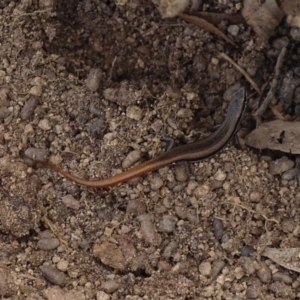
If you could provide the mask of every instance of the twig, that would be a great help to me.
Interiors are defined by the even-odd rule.
[[[269,218],[265,215],[262,213],[260,213],[251,209],[248,207],[241,204],[236,203],[232,202],[227,201],[229,202],[224,202],[224,204],[231,204],[231,205],[239,207],[246,210],[247,211],[251,213],[256,214],[262,217],[267,221],[277,223],[275,224],[279,224],[279,221],[273,218]]]
[[[111,80],[114,66],[117,59],[117,56],[115,56],[113,60],[109,74],[109,76],[108,80]]]
[[[257,85],[252,79],[248,73],[241,67],[232,60],[229,56],[224,53],[221,53],[220,56],[232,64],[238,71],[244,75],[244,76],[249,82],[252,86],[257,92],[259,95],[261,92],[261,91],[259,87]]]
[[[281,75],[280,72],[287,49],[285,48],[284,47],[281,51],[281,52],[278,57],[275,67],[275,74],[270,86],[270,89],[267,95],[267,96],[261,105],[257,110],[254,115],[255,117],[260,118],[264,113],[269,106],[271,102],[275,95],[278,82],[280,75]]]

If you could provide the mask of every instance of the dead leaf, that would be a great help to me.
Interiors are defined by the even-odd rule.
[[[237,45],[221,31],[216,27],[210,23],[203,19],[196,16],[188,15],[183,13],[179,13],[178,16],[187,22],[197,26],[211,33],[216,35],[220,38],[224,39],[227,42],[236,47],[237,47]]]
[[[275,0],[267,0],[263,1],[257,0],[244,0],[242,14],[246,21],[248,23],[258,36],[257,44],[261,44],[264,42],[268,41],[269,38],[273,33],[275,29],[280,22],[284,15],[278,6]]]
[[[300,140],[300,122],[291,122],[279,120],[275,120],[273,121],[267,122],[260,125],[253,131],[248,135],[247,135],[245,140],[246,144],[252,147],[259,149],[265,149],[278,150],[287,153],[296,154],[300,154],[300,145],[298,141]]]
[[[272,248],[267,247],[263,253],[261,255],[267,257],[286,269],[291,270],[296,272],[300,272],[300,256],[299,258],[300,252],[300,248],[286,248],[282,249]]]
[[[281,9],[286,15],[296,16],[300,15],[300,1],[298,0],[276,0],[276,1],[278,5]]]
[[[300,1],[298,0],[276,0],[276,1],[278,5],[281,9],[287,16],[287,23],[291,26],[300,28]]]
[[[220,13],[202,12],[191,12],[190,15],[193,15],[201,18],[212,24],[217,25],[221,23],[223,21],[227,21],[231,23],[232,24],[246,24],[246,22],[244,18],[240,13],[231,15],[224,13]]]

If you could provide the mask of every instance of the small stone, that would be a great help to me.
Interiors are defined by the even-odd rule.
[[[247,299],[257,299],[259,295],[255,288],[253,286],[249,286],[246,291],[246,295]]]
[[[87,130],[92,136],[97,137],[101,136],[106,128],[106,125],[103,118],[97,118],[90,124]]]
[[[168,216],[164,216],[162,220],[159,223],[158,231],[160,232],[171,233],[175,231],[176,219],[175,221],[174,217],[167,215]]]
[[[187,167],[186,165],[178,165],[177,167],[176,165],[174,169],[175,173],[175,177],[177,181],[182,182],[186,182],[188,180]]]
[[[292,284],[293,280],[290,276],[282,272],[277,272],[272,275],[273,280],[276,281],[282,282],[286,284]]]
[[[125,260],[124,256],[120,248],[115,244],[108,242],[104,241],[104,242],[95,244],[93,250],[93,254],[96,258],[100,259],[103,264],[108,266],[117,270],[124,271],[126,267]]]
[[[211,274],[212,266],[210,262],[202,262],[199,266],[199,272],[204,276],[209,276]]]
[[[281,158],[271,162],[269,166],[269,170],[272,175],[282,174],[288,170],[292,169],[294,165],[294,162],[286,157],[286,156],[281,157]]]
[[[137,106],[136,106],[132,105],[134,106],[129,106],[126,111],[126,116],[131,119],[138,121],[142,119],[143,113],[142,115],[142,110]]]
[[[127,213],[138,214],[142,214],[146,212],[146,207],[145,203],[139,200],[129,200],[127,206],[126,211]]]
[[[242,268],[243,267],[236,267],[234,271],[235,275],[235,277],[238,281],[239,280],[244,277],[245,274]]]
[[[165,258],[169,258],[173,256],[178,248],[178,243],[174,241],[171,241],[167,246],[164,251],[163,254]]]
[[[56,249],[60,244],[59,240],[56,238],[49,238],[47,239],[40,239],[37,244],[37,246],[39,249],[48,251],[51,250]]]
[[[260,202],[261,198],[262,198],[262,194],[260,192],[256,191],[252,192],[250,194],[250,201],[256,203]]]
[[[218,219],[219,218],[214,218],[213,225],[215,238],[219,241],[221,241],[224,231],[223,224],[222,220]]]
[[[235,37],[238,35],[240,29],[238,25],[229,25],[227,29],[228,33]]]
[[[200,198],[207,195],[208,194],[210,190],[210,186],[206,184],[204,184],[201,186],[196,188],[193,194],[198,198]]]
[[[30,97],[25,103],[21,111],[20,116],[22,120],[28,120],[32,115],[34,111],[37,106],[38,102],[36,97]]]
[[[33,95],[34,96],[39,96],[37,97],[41,96],[42,92],[42,87],[40,86],[34,86],[29,90],[29,94]]]
[[[243,268],[247,275],[251,275],[255,273],[256,269],[255,268],[254,263],[252,258],[243,256],[244,257],[240,257],[238,261],[239,263]]]
[[[128,168],[132,166],[134,164],[140,160],[141,156],[140,152],[136,150],[134,150],[130,152],[123,161],[122,163],[122,167],[124,168]]]
[[[161,236],[157,233],[154,225],[151,219],[152,219],[150,214],[142,214],[137,217],[137,219],[140,223],[141,224],[139,234],[143,237],[145,241],[153,245],[160,245],[160,244],[162,240]]]
[[[112,280],[110,280],[102,283],[100,288],[104,290],[104,292],[109,293],[107,294],[111,294],[115,292],[119,289],[120,286],[119,285],[116,281]]]
[[[50,130],[51,128],[49,121],[50,120],[44,119],[43,119],[38,123],[38,127],[45,131]]]
[[[100,292],[97,292],[96,296],[96,300],[110,300],[111,298],[108,294],[102,291],[98,291]]]
[[[27,148],[24,153],[27,157],[33,160],[45,160],[47,156],[48,152],[46,149],[39,149],[32,147],[28,148]]]
[[[290,37],[291,35],[292,39],[296,41],[300,41],[300,28],[291,28],[290,33]]]
[[[295,179],[300,173],[300,169],[296,168],[293,168],[283,173],[281,178],[283,179],[281,180],[285,180],[289,181]]]
[[[90,71],[86,80],[86,86],[89,90],[93,92],[97,91],[100,85],[101,80],[102,76],[102,71],[98,68],[92,68]]]
[[[220,168],[214,175],[214,179],[218,181],[223,181],[225,180],[227,176],[226,173],[224,173]]]
[[[157,191],[158,190],[162,187],[164,183],[162,179],[160,177],[156,176],[152,178],[151,177],[150,186],[153,191]]]
[[[269,268],[265,263],[261,263],[260,267],[257,272],[257,275],[262,282],[265,283],[269,283],[271,280],[271,272]]]
[[[5,119],[5,118],[9,116],[10,112],[8,109],[9,108],[4,107],[0,107],[0,121]]]
[[[61,286],[64,286],[66,281],[66,277],[64,273],[59,271],[55,268],[51,266],[45,265],[44,265],[40,267],[40,268],[44,277],[50,282],[53,284]]]
[[[72,209],[77,210],[80,208],[80,202],[73,197],[73,196],[69,194],[63,197],[62,198],[62,203],[66,205],[68,207]]]
[[[277,50],[281,50],[286,47],[288,46],[289,42],[289,38],[286,36],[282,37],[281,37],[273,40],[272,44],[273,48]]]
[[[216,278],[218,275],[222,270],[225,266],[225,263],[226,262],[217,260],[213,262],[212,270],[211,272],[211,276],[212,278]]]
[[[176,115],[181,118],[189,118],[193,116],[193,110],[186,108],[181,108],[177,113]]]
[[[60,260],[57,264],[56,267],[57,265],[57,269],[63,272],[67,271],[69,265],[68,261],[64,260]]]

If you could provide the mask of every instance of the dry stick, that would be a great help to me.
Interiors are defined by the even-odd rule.
[[[271,83],[270,89],[267,95],[267,96],[261,105],[257,110],[254,115],[255,117],[260,118],[264,113],[269,106],[276,92],[278,81],[281,74],[280,73],[280,72],[287,49],[285,48],[284,47],[281,51],[281,52],[278,57],[275,67],[275,74],[273,79]]]
[[[261,92],[261,91],[259,87],[257,85],[252,79],[248,73],[241,67],[232,60],[229,56],[224,53],[221,53],[220,56],[232,64],[238,71],[244,75],[244,76],[249,82],[259,95]]]

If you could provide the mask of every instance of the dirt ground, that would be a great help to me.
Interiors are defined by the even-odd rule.
[[[210,133],[214,125],[222,124],[231,94],[246,79],[218,54],[225,52],[249,73],[260,86],[271,79],[276,61],[282,47],[289,43],[289,50],[282,73],[299,62],[298,44],[283,21],[266,46],[258,47],[255,43],[255,35],[247,25],[240,24],[233,27],[226,21],[218,25],[240,48],[236,49],[207,32],[177,19],[163,19],[151,1],[134,0],[114,2],[109,0],[59,1],[55,7],[52,1],[2,0],[0,4],[0,202],[0,299],[95,299],[99,300],[120,299],[300,299],[300,278],[298,273],[284,268],[262,255],[266,246],[283,249],[300,247],[299,207],[300,197],[297,177],[275,175],[270,170],[270,163],[281,155],[270,153],[259,153],[244,146],[236,147],[233,142],[213,158],[190,164],[190,172],[182,163],[167,167],[109,189],[95,189],[80,187],[48,169],[34,165],[28,156],[47,157],[64,168],[83,178],[104,178],[165,151],[168,144],[165,137],[173,137],[178,145],[190,142]],[[204,1],[211,11],[230,13],[238,12],[241,7],[240,1]],[[244,132],[255,128],[251,112],[258,104],[258,97],[254,92],[241,125]]]

